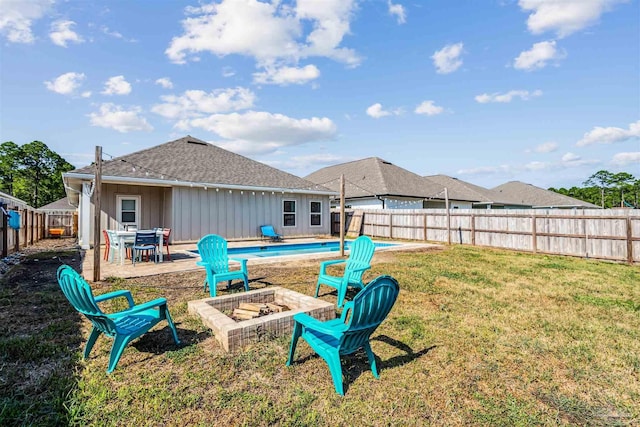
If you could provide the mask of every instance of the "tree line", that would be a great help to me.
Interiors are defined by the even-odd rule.
[[[636,178],[631,174],[626,172],[614,173],[604,170],[600,170],[592,175],[583,182],[583,187],[559,188],[560,189],[550,188],[548,190],[565,195],[597,205],[603,208],[625,207],[634,208],[640,208],[640,179]]]
[[[62,173],[76,168],[40,141],[34,141],[20,146],[11,141],[0,144],[0,191],[27,202],[30,206],[38,208],[65,197],[65,191],[62,179]]]

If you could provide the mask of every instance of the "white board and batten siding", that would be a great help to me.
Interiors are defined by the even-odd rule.
[[[377,209],[363,211],[363,233],[372,237],[447,242],[510,249],[540,253],[578,256],[640,263],[640,210],[623,209],[591,210],[565,209],[491,210],[451,209],[448,216],[446,209]]]
[[[209,234],[217,234],[229,239],[246,239],[260,237],[259,226],[267,224],[273,225],[276,231],[286,237],[320,235],[330,235],[331,220],[330,215],[330,201],[328,195],[299,194],[265,191],[220,190],[185,187],[175,187],[171,198],[173,231],[172,232],[173,242],[190,242],[199,240],[203,236]],[[283,227],[283,203],[286,199],[296,201],[296,227]],[[312,201],[321,203],[321,226],[310,226],[310,205]]]

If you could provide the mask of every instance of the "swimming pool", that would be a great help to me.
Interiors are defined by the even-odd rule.
[[[321,253],[330,252],[336,252],[340,250],[340,241],[329,241],[327,242],[304,243],[294,244],[275,244],[256,246],[229,248],[228,255],[232,257],[251,258],[259,258]],[[379,243],[374,243],[376,248],[398,246],[397,244],[389,243]],[[349,250],[352,241],[345,241],[345,251]],[[192,250],[191,253],[199,254],[198,250]]]

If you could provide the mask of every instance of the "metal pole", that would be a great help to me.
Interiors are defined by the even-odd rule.
[[[93,279],[94,283],[100,280],[100,270],[101,252],[100,248],[101,238],[101,186],[102,164],[102,146],[96,146],[95,155],[95,185],[93,194],[94,202],[94,258]]]
[[[343,173],[340,180],[340,256],[344,256],[344,251],[345,229],[345,178]]]

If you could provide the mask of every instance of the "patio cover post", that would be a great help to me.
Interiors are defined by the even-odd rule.
[[[101,192],[102,156],[102,146],[96,146],[95,155],[95,184],[93,198],[94,196],[94,258],[93,279],[94,283],[100,280],[100,269],[101,253],[100,249],[101,235],[100,231],[101,225]]]
[[[344,250],[345,228],[345,178],[343,173],[340,180],[340,256],[344,257]]]

